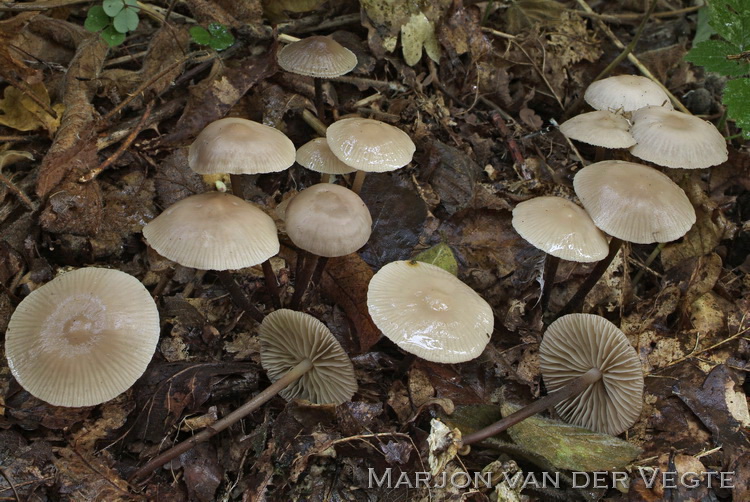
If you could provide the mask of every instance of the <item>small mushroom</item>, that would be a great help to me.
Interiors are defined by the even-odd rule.
[[[373,276],[368,287],[367,300],[368,310],[373,321],[383,334],[402,349],[425,360],[442,363],[456,363],[468,361],[480,355],[490,340],[494,325],[492,309],[477,293],[449,272],[431,264],[414,261],[395,261],[384,266]]]
[[[543,337],[539,354],[542,374],[550,394],[521,409],[497,422],[463,438],[462,445],[469,445],[495,435],[531,416],[554,406],[563,419],[573,424],[599,432],[616,435],[630,428],[638,419],[642,406],[643,374],[637,354],[624,334],[613,324],[602,317],[589,314],[572,314],[562,317],[550,325]]]
[[[604,110],[630,112],[646,106],[660,106],[670,110],[673,109],[669,96],[658,84],[645,77],[633,75],[620,75],[603,79],[592,83],[585,92],[583,99],[596,110]]]
[[[5,338],[5,349],[10,370],[21,386],[34,396],[53,405],[71,407],[93,406],[112,399],[129,389],[144,372],[154,353],[159,336],[160,326],[157,308],[149,292],[136,278],[117,270],[90,267],[71,271],[59,276],[31,293],[18,305],[9,322]]]
[[[347,165],[337,158],[331,151],[325,138],[316,138],[301,146],[297,151],[296,156],[297,163],[308,169],[323,174],[322,182],[327,182],[327,177],[338,175],[351,173],[357,170]]]

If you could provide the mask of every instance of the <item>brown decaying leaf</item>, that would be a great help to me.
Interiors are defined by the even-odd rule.
[[[180,456],[180,462],[183,468],[184,477],[190,499],[202,502],[210,502],[215,500],[215,496],[216,490],[223,479],[223,472],[218,462],[216,450],[211,444],[206,443],[202,443]]]
[[[435,141],[430,144],[427,161],[423,173],[439,197],[443,208],[451,215],[460,210],[466,208],[475,196],[477,181],[482,173],[482,168],[465,153],[439,141]]]
[[[0,74],[3,78],[12,83],[33,83],[38,82],[41,78],[41,72],[31,68],[23,62],[23,55],[18,53],[17,49],[13,49],[12,42],[17,33],[21,31],[26,24],[38,14],[34,12],[25,12],[4,20],[0,21]]]
[[[58,450],[59,457],[55,459],[54,463],[57,469],[57,485],[62,501],[110,502],[131,501],[132,497],[129,492],[128,483],[120,477],[119,473],[113,468],[114,460],[110,451],[104,450],[96,455],[70,447],[66,447]]]
[[[438,32],[438,37],[441,43],[447,50],[449,56],[453,59],[469,52],[473,62],[477,62],[492,51],[492,45],[489,40],[481,31],[481,27],[475,13],[469,12],[463,7],[462,2],[454,2],[453,7],[442,24],[441,22]]]

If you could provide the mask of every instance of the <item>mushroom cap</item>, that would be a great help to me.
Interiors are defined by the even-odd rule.
[[[285,46],[277,54],[278,63],[281,68],[289,72],[319,78],[334,78],[350,72],[357,66],[357,59],[354,53],[329,37],[325,36],[311,36]]]
[[[621,110],[625,112],[633,111],[646,106],[661,106],[667,109],[673,109],[670,99],[661,87],[646,77],[631,75],[620,75],[603,79],[592,83],[585,92],[583,99],[596,110]]]
[[[10,370],[21,386],[34,396],[53,405],[71,407],[93,406],[114,398],[131,387],[144,372],[152,357],[159,338],[160,326],[157,308],[149,292],[137,279],[121,271],[91,267],[75,270],[61,275],[29,294],[17,307],[9,322],[6,334],[5,348]]]
[[[168,208],[143,228],[143,234],[150,246],[161,255],[184,266],[204,270],[235,270],[256,265],[277,254],[280,247],[276,227],[273,219],[251,203],[230,194],[218,192],[207,192],[182,199]]]
[[[327,128],[326,137],[330,148],[334,155],[346,164],[358,170],[370,172],[387,172],[403,167],[411,161],[416,148],[410,137],[402,130],[378,120],[356,117],[336,121]]]
[[[319,256],[328,257],[343,256],[354,252],[366,244],[371,234],[372,220],[368,209],[360,197],[354,192],[342,186],[328,183],[320,183],[304,189],[295,196],[286,207],[285,216],[286,231],[289,237],[296,246]]]
[[[629,131],[630,125],[627,119],[622,116],[606,110],[599,110],[578,115],[560,124],[560,131],[569,138],[589,144],[607,148],[627,148],[637,143]]]
[[[349,400],[358,388],[351,361],[341,346],[324,324],[311,315],[287,309],[280,309],[266,316],[259,328],[261,348],[261,363],[273,383],[304,359],[311,359],[312,368],[294,383],[280,391],[280,395],[288,401],[296,398],[305,399],[317,404],[340,404]]]
[[[601,371],[603,377],[579,395],[570,397],[556,406],[557,413],[566,421],[595,431],[615,435],[619,434],[631,427],[637,420],[641,412],[644,381],[639,358],[623,332],[605,318],[590,314],[572,314],[561,317],[551,324],[543,336],[539,351],[541,371],[546,385],[550,393],[559,390],[569,382],[595,367]]]
[[[296,156],[296,162],[306,168],[319,173],[340,175],[341,174],[347,174],[355,171],[355,169],[345,164],[332,153],[325,138],[316,138],[301,146],[297,151]]]
[[[673,168],[696,169],[705,168],[726,162],[728,158],[726,140],[713,124],[691,115],[655,106],[648,106],[635,111],[632,116],[633,125],[631,132],[637,143],[629,149],[633,155],[656,164]]]
[[[296,149],[290,139],[279,130],[250,120],[239,118],[223,118],[210,123],[201,131],[189,148],[188,159],[190,169],[199,174],[215,174],[219,173],[238,174],[257,174],[283,171],[295,163]]]
[[[523,238],[536,247],[553,256],[566,260],[580,262],[592,262],[601,260],[608,255],[608,243],[606,237],[596,226],[586,211],[567,199],[553,196],[546,196],[530,199],[520,203],[513,209],[512,226]]]
[[[682,237],[696,221],[695,211],[684,191],[667,176],[655,169],[644,165],[622,161],[604,161],[589,165],[577,173],[574,178],[574,188],[577,195],[598,228],[613,236],[629,242],[645,244],[657,242],[668,242]]]
[[[488,303],[473,290],[453,275],[439,267],[426,263],[414,261],[395,261],[384,266],[372,278],[368,287],[367,302],[369,313],[377,327],[392,341],[404,350],[426,360],[441,363],[457,363],[471,360],[480,355],[491,338],[494,322],[492,310]]]

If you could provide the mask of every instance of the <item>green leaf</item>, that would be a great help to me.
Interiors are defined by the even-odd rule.
[[[710,17],[709,24],[725,39],[741,48],[740,52],[746,50],[750,42],[750,3],[745,0],[713,0],[709,1]]]
[[[699,44],[689,51],[685,58],[685,60],[704,67],[708,71],[730,76],[741,76],[750,72],[750,64],[744,61],[738,60],[728,60],[726,56],[732,54],[739,54],[741,51],[738,46],[722,40],[707,40]]]
[[[189,33],[193,40],[195,42],[201,45],[208,45],[212,38],[211,34],[204,28],[200,26],[194,26],[189,29]]]
[[[705,6],[698,11],[696,27],[696,33],[691,44],[694,46],[704,41],[709,40],[711,36],[717,32],[710,26],[709,21],[710,14],[708,7]]]
[[[208,43],[214,50],[220,51],[229,47],[234,43],[235,39],[227,27],[219,23],[211,23],[208,27],[208,31],[212,37],[212,41]]]
[[[124,0],[125,5],[129,7],[134,8],[138,10],[140,10],[140,7],[138,7],[138,0]]]
[[[93,33],[99,32],[111,23],[111,19],[105,12],[102,6],[96,5],[98,6],[93,6],[89,9],[84,25],[85,29]]]
[[[444,243],[440,243],[420,253],[412,259],[414,260],[431,264],[439,267],[449,272],[454,275],[457,275],[458,271],[458,265],[455,257],[450,247]]]
[[[101,36],[110,47],[114,47],[122,43],[125,39],[126,35],[117,31],[113,26],[109,26],[101,32]]]
[[[736,126],[742,129],[744,138],[750,139],[750,79],[744,78],[728,81],[724,90],[723,101],[727,108],[727,113],[729,117],[735,121]]]
[[[114,28],[119,32],[123,34],[136,29],[139,23],[139,18],[137,12],[133,9],[122,9],[114,18],[113,23]]]
[[[105,13],[109,16],[113,18],[123,10],[124,4],[123,0],[103,0],[102,6]]]

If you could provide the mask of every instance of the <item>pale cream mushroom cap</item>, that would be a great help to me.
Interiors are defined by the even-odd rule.
[[[287,387],[279,393],[285,400],[304,399],[317,404],[340,404],[349,400],[358,388],[351,361],[338,342],[325,325],[311,315],[286,309],[280,309],[266,316],[259,329],[261,348],[261,363],[273,383],[305,359],[311,359],[312,368],[294,383]]]
[[[713,124],[694,116],[677,111],[667,110],[657,106],[649,106],[635,111],[632,116],[633,125],[631,132],[637,143],[629,149],[633,155],[656,164],[673,168],[696,169],[705,168],[726,162],[728,158],[726,140]]]
[[[569,200],[559,197],[546,196],[534,198],[520,203],[513,210],[512,225],[519,235],[536,247],[553,256],[566,260],[578,262],[593,262],[601,260],[608,255],[608,243],[606,237],[596,226],[586,211]]]
[[[319,173],[340,175],[341,174],[347,174],[355,171],[355,169],[347,165],[337,158],[331,151],[325,138],[316,138],[301,146],[297,151],[296,156],[296,162],[306,168]]]
[[[336,121],[327,128],[326,137],[329,146],[334,155],[346,164],[358,170],[370,172],[387,172],[403,167],[411,161],[416,148],[410,137],[400,129],[380,121],[364,118],[354,117]]]
[[[609,148],[627,148],[634,145],[635,141],[629,131],[630,125],[627,119],[622,116],[606,110],[599,110],[578,115],[560,124],[560,131],[569,138],[589,144]]]
[[[256,122],[240,118],[224,118],[208,124],[199,134],[189,148],[188,159],[190,169],[199,174],[257,174],[283,171],[295,163],[296,149],[290,139],[279,130]]]
[[[143,233],[149,245],[161,255],[184,266],[204,270],[234,270],[256,265],[277,254],[280,247],[276,227],[273,219],[256,206],[233,195],[219,192],[208,192],[185,198],[172,205],[143,228]]]
[[[369,313],[377,327],[392,341],[404,350],[426,360],[441,363],[456,363],[468,361],[480,355],[491,338],[494,324],[492,309],[476,292],[450,273],[434,265],[415,261],[396,261],[386,265],[373,276],[368,287],[367,301]]]
[[[667,109],[673,109],[670,99],[661,87],[646,77],[631,75],[620,75],[603,79],[592,83],[585,92],[583,99],[596,110],[605,110],[630,112],[646,106],[662,106]]]
[[[616,435],[630,428],[637,420],[642,409],[644,380],[639,358],[625,335],[612,323],[600,316],[588,314],[571,314],[562,317],[551,324],[543,336],[539,353],[541,369],[545,384],[550,393],[559,390],[569,382],[595,367],[601,371],[603,377],[580,394],[566,399],[556,406],[556,410],[563,419],[570,423],[599,432]]]
[[[283,47],[277,54],[277,59],[280,67],[289,72],[319,78],[333,78],[348,73],[356,67],[357,59],[355,54],[328,36],[311,36]]]
[[[294,244],[300,248],[319,256],[328,257],[342,256],[355,252],[367,242],[371,234],[372,220],[368,209],[360,197],[352,191],[342,186],[328,183],[320,183],[307,188],[298,193],[288,204],[285,211],[285,220],[286,232]]]
[[[11,372],[22,387],[34,396],[53,405],[71,407],[93,406],[114,398],[129,389],[145,371],[153,355],[159,338],[160,326],[157,308],[149,292],[136,278],[117,270],[90,267],[67,272],[29,294],[18,306],[11,318],[6,333],[5,350]]]
[[[695,211],[684,191],[667,176],[655,169],[644,165],[622,161],[604,161],[586,166],[574,176],[574,188],[578,197],[598,228],[613,236],[629,242],[645,244],[657,242],[668,242],[682,237],[696,221]]]

